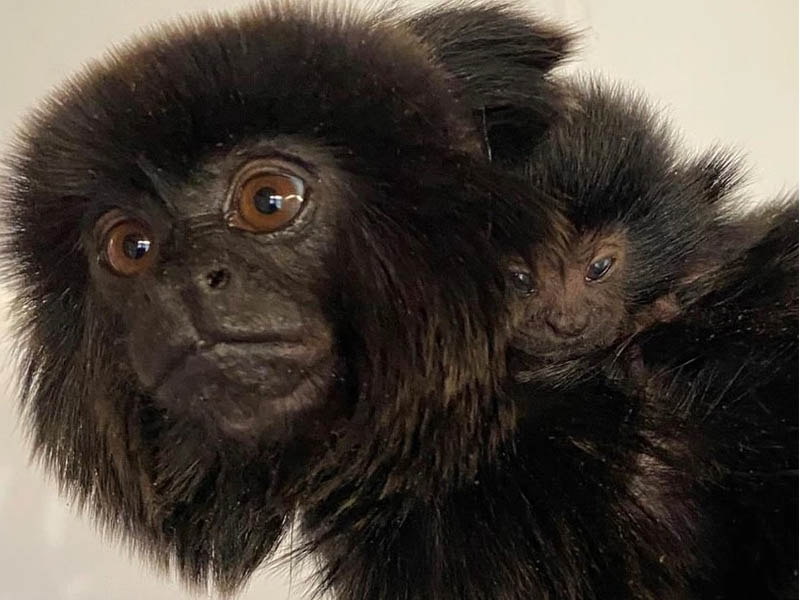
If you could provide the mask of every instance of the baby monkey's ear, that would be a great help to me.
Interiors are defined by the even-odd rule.
[[[484,131],[487,151],[492,159],[501,162],[519,161],[535,144],[546,129],[562,111],[567,99],[565,86],[559,85],[551,79],[550,72],[569,56],[575,45],[576,35],[565,29],[519,12],[502,3],[487,3],[464,8],[444,7],[423,12],[410,18],[408,24],[417,35],[432,48],[434,55],[457,82],[461,98],[474,112],[477,126]]]

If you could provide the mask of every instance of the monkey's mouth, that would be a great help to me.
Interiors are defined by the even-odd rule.
[[[185,354],[166,374],[156,387],[154,400],[176,418],[201,419],[218,433],[228,436],[264,436],[282,438],[296,429],[304,417],[308,417],[324,405],[333,382],[337,376],[334,367],[334,358],[330,352],[296,343],[283,343],[221,342],[203,351]]]
[[[522,336],[511,340],[511,345],[526,354],[537,359],[550,362],[571,359],[607,346],[614,341],[613,337],[600,339],[591,335],[581,336],[531,340],[529,336]]]

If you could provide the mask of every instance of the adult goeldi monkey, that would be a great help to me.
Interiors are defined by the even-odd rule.
[[[473,483],[479,465],[490,463],[514,433],[514,404],[492,394],[503,369],[505,287],[499,261],[523,235],[543,240],[556,233],[562,220],[550,204],[531,197],[526,187],[506,179],[486,160],[469,81],[460,82],[445,66],[464,53],[437,52],[391,14],[363,14],[351,7],[273,2],[236,15],[201,18],[168,26],[113,53],[64,85],[32,114],[14,149],[3,195],[6,269],[17,287],[16,315],[24,375],[23,400],[36,451],[65,486],[107,526],[131,538],[141,550],[161,563],[173,563],[188,581],[212,579],[221,590],[234,591],[270,553],[294,515],[301,515],[309,546],[325,558],[321,584],[351,598],[445,593],[439,573],[411,578],[396,536],[371,531],[412,527],[410,513]],[[526,49],[553,43],[528,32],[520,16],[487,7],[477,28],[510,29]],[[539,97],[541,115],[555,114],[562,99],[543,74],[561,55],[554,49],[538,62],[538,83],[524,86]],[[501,64],[505,49],[490,44],[472,50],[475,63]]]

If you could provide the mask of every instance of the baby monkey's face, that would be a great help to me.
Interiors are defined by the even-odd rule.
[[[531,265],[518,258],[509,261],[507,269],[511,299],[512,327],[511,346],[534,357],[552,360],[569,358],[610,345],[620,336],[626,326],[627,309],[625,278],[627,245],[624,233],[616,230],[577,233],[565,251],[537,251],[535,260]]]

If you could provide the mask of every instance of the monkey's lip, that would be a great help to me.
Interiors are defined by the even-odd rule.
[[[190,347],[186,348],[168,361],[164,369],[156,377],[150,389],[158,389],[183,370],[191,368],[192,363],[205,357],[212,362],[219,362],[235,369],[241,365],[251,362],[251,356],[260,362],[264,360],[278,360],[308,364],[317,362],[319,358],[324,358],[328,353],[300,340],[269,339],[255,338],[246,338],[227,339],[211,342],[201,341]]]
[[[582,337],[574,337],[572,338],[562,338],[556,339],[550,342],[544,341],[533,343],[524,338],[516,339],[512,340],[512,344],[526,354],[541,360],[549,361],[553,361],[570,359],[601,348],[608,346],[611,342],[592,341],[588,342]]]
[[[329,350],[296,342],[223,341],[215,343],[199,351],[184,353],[164,375],[154,390],[159,400],[170,405],[183,405],[187,409],[207,410],[200,405],[214,405],[214,411],[224,416],[235,427],[248,427],[247,423],[256,420],[269,420],[295,412],[301,412],[321,404],[325,399],[326,380],[332,380],[335,375],[332,369],[334,359]]]

